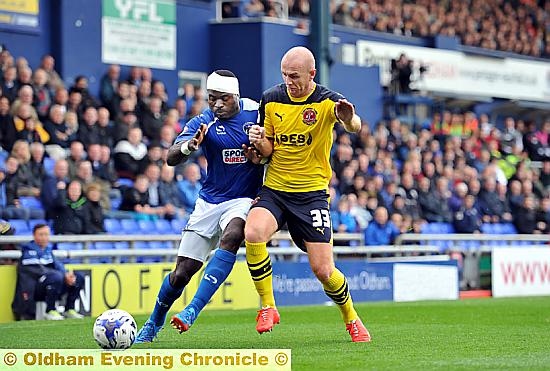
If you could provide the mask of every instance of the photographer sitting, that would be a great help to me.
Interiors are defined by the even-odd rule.
[[[75,302],[84,283],[83,275],[66,270],[63,264],[55,259],[52,251],[53,247],[49,240],[50,236],[50,226],[43,224],[37,224],[33,229],[34,240],[22,246],[22,256],[18,266],[16,291],[12,307],[16,319],[35,319],[35,300],[44,300],[47,304],[45,319],[50,320],[62,320],[66,318],[83,318],[74,308]],[[56,309],[55,303],[65,292],[67,295],[64,315],[60,314]]]

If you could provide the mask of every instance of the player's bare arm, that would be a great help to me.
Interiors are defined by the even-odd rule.
[[[272,154],[273,150],[273,141],[266,137],[265,132],[265,128],[258,125],[253,125],[249,131],[249,140],[251,144],[256,148],[263,157],[267,158]]]
[[[186,161],[192,152],[197,151],[204,138],[206,134],[207,128],[207,124],[201,124],[197,130],[193,138],[187,141],[180,142],[173,145],[169,148],[167,158],[167,164],[170,166],[175,166],[181,163]]]
[[[361,128],[361,120],[359,116],[355,113],[355,109],[353,105],[345,99],[340,99],[335,105],[335,112],[336,116],[339,121],[344,127],[347,132],[358,132]]]

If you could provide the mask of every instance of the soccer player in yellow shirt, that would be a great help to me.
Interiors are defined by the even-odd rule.
[[[298,247],[307,252],[312,271],[323,285],[325,292],[338,306],[353,342],[369,342],[371,337],[354,308],[345,276],[335,267],[332,248],[332,235],[328,199],[328,185],[332,174],[329,160],[333,137],[333,125],[339,121],[348,132],[358,132],[361,127],[361,121],[352,104],[341,95],[315,83],[315,60],[313,54],[306,47],[293,47],[281,59],[281,71],[284,83],[274,86],[263,93],[259,110],[259,125],[252,126],[249,132],[250,141],[263,157],[270,157],[270,164],[265,175],[264,185],[247,218],[245,229],[246,255],[248,266],[257,291],[260,296],[262,307],[258,313],[256,329],[260,334],[271,330],[280,320],[273,295],[271,262],[266,245],[274,233],[287,223],[291,237]]]

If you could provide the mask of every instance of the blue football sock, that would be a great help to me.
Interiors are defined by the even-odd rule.
[[[217,249],[211,261],[207,265],[197,291],[190,304],[195,310],[197,315],[210,300],[222,283],[226,280],[232,269],[236,260],[236,256],[234,253],[221,249]]]
[[[183,291],[183,288],[179,289],[175,289],[169,282],[170,273],[165,278],[162,284],[157,297],[154,309],[150,317],[150,319],[154,322],[156,326],[162,326],[165,321],[166,315],[175,300],[176,300],[180,297]]]

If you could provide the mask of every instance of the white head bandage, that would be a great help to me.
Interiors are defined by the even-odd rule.
[[[208,76],[206,86],[207,90],[215,90],[215,91],[227,93],[239,95],[239,85],[237,77],[224,76],[220,75],[214,72]]]

